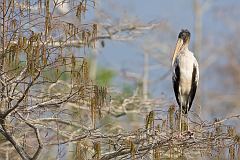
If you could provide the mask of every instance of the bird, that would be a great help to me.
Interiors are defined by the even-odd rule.
[[[178,37],[175,49],[173,54],[172,61],[172,77],[173,87],[175,95],[175,97],[179,107],[179,128],[181,132],[182,130],[182,114],[184,114],[186,118],[192,105],[196,92],[198,86],[199,78],[199,66],[197,61],[193,54],[188,48],[190,41],[191,33],[186,29],[182,29],[178,36]]]

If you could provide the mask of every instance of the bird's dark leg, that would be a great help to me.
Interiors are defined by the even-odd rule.
[[[188,114],[183,114],[182,117],[182,130],[183,132],[188,131],[188,125],[189,127],[188,120]]]
[[[189,101],[188,100],[186,110],[184,115],[184,119],[185,125],[184,131],[189,131],[189,127],[188,114],[189,105]]]
[[[179,110],[179,129],[181,135],[182,132],[182,103],[180,103]]]

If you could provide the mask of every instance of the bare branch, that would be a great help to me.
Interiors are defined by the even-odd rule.
[[[13,136],[9,133],[8,132],[6,129],[0,129],[1,134],[9,141],[11,142],[11,143],[19,154],[23,160],[29,160],[31,159],[29,155],[24,151],[23,147],[19,145]]]
[[[16,109],[23,100],[26,95],[31,87],[32,87],[33,83],[37,80],[40,75],[41,72],[38,72],[37,74],[29,84],[25,90],[23,94],[20,99],[16,102],[16,104],[4,113],[3,114],[1,118],[4,119],[13,111]]]

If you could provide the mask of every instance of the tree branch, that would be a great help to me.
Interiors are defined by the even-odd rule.
[[[11,108],[1,115],[1,119],[5,119],[11,112],[17,108],[24,98],[28,92],[31,87],[32,87],[33,83],[37,80],[40,75],[40,72],[38,72],[38,73],[31,82],[26,89],[21,97],[12,108]]]
[[[12,135],[8,133],[4,126],[5,125],[2,125],[3,129],[0,128],[0,132],[7,140],[11,142],[11,143],[19,154],[23,160],[29,160],[31,159],[29,155],[24,151],[23,147],[18,144],[15,139]]]

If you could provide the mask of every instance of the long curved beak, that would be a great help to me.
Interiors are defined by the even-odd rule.
[[[172,62],[172,66],[174,62],[177,55],[180,51],[183,45],[183,40],[179,38],[178,38],[175,49],[173,55]]]

